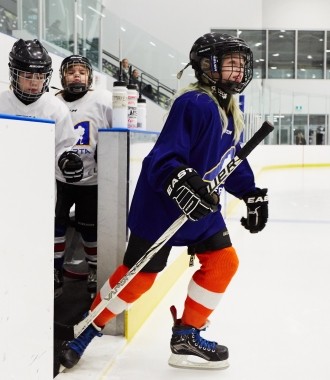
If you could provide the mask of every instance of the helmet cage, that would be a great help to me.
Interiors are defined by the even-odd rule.
[[[15,68],[10,68],[10,80],[11,86],[13,90],[21,100],[28,102],[33,102],[37,100],[48,90],[51,77],[52,73],[52,69],[45,73],[40,73],[27,71],[23,71]],[[34,87],[31,82],[41,81],[39,80],[43,80],[41,89],[36,93]],[[31,85],[26,88],[22,87],[23,80],[27,84],[29,80]]]
[[[72,94],[77,94],[88,91],[92,85],[93,81],[93,69],[91,64],[89,60],[85,57],[78,55],[73,55],[68,57],[63,60],[60,69],[60,77],[62,86],[65,91]],[[88,73],[86,82],[77,82],[67,83],[66,76],[69,68],[76,65],[83,66]]]
[[[223,34],[212,33],[204,36],[196,41],[190,52],[191,65],[195,71],[196,78],[203,83],[207,82],[210,86],[214,86],[228,94],[239,94],[245,89],[252,79],[253,75],[253,55],[251,50],[243,40],[238,38]],[[224,59],[231,55],[238,55],[243,58],[244,62],[243,75],[241,82],[238,82],[230,80],[222,80],[222,73]],[[220,75],[215,79],[212,74],[217,73]],[[205,61],[209,64],[205,66]]]

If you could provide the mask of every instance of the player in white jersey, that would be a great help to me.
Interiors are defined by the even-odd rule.
[[[85,57],[78,55],[71,55],[63,60],[60,69],[61,82],[63,90],[56,94],[59,99],[63,101],[70,110],[77,141],[74,150],[82,158],[84,165],[84,174],[80,183],[66,184],[57,181],[58,200],[56,209],[55,228],[55,260],[59,265],[63,265],[65,245],[65,236],[68,224],[70,210],[75,204],[75,227],[81,236],[89,271],[87,283],[87,288],[93,297],[96,291],[97,243],[97,156],[98,128],[112,128],[112,93],[107,90],[92,90],[93,70],[90,61]]]
[[[84,170],[82,161],[78,154],[72,149],[77,140],[69,112],[66,106],[54,96],[47,92],[52,73],[52,61],[47,51],[38,40],[26,40],[20,39],[14,43],[9,55],[10,89],[0,94],[0,112],[3,113],[26,117],[50,119],[55,121],[55,173],[57,181],[63,183],[69,182],[73,183],[81,180]],[[54,289],[58,279],[58,273],[54,269]]]

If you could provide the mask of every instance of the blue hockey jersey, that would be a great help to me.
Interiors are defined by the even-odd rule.
[[[212,181],[226,164],[240,148],[240,144],[235,144],[234,137],[234,127],[232,117],[229,117],[229,124],[227,130],[223,132],[222,123],[217,105],[207,94],[196,91],[190,91],[177,98],[173,104],[161,133],[153,148],[145,158],[131,204],[128,220],[128,225],[132,233],[151,242],[156,241],[162,234],[180,215],[181,211],[175,202],[165,193],[165,184],[175,169],[180,166],[193,167],[205,181]],[[186,246],[202,241],[225,228],[225,222],[220,211],[210,214],[197,222],[187,221],[168,243],[172,246]],[[224,186],[228,192],[239,198],[248,192],[255,189],[254,176],[248,163],[245,159],[241,164],[228,178]]]

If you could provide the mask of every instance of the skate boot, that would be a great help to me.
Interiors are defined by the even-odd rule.
[[[96,294],[97,290],[97,270],[96,266],[92,265],[89,265],[88,268],[87,288],[87,291],[91,294],[91,298],[94,298]]]
[[[61,270],[54,268],[54,297],[55,299],[62,295],[63,291],[63,274]]]
[[[64,367],[69,369],[73,367],[78,363],[86,348],[93,338],[97,336],[100,337],[104,334],[101,333],[101,328],[92,323],[76,338],[71,341],[64,342],[59,356],[59,361]]]
[[[228,360],[229,355],[227,347],[223,346],[211,341],[204,339],[200,336],[200,332],[205,330],[206,326],[200,329],[191,326],[181,325],[181,320],[177,318],[176,310],[174,306],[171,306],[171,311],[174,321],[174,325],[172,329],[172,336],[170,344],[172,353],[169,359],[168,364],[175,367],[186,368],[211,369],[223,369],[229,366]]]

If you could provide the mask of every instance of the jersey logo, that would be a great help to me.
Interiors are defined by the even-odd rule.
[[[231,161],[235,154],[236,150],[234,146],[232,146],[224,153],[219,162],[217,165],[207,172],[205,174],[203,178],[204,181],[210,182],[214,180],[219,174],[226,165]]]
[[[74,128],[75,135],[77,139],[76,145],[89,145],[90,143],[90,125],[89,121],[84,121],[75,125]]]

